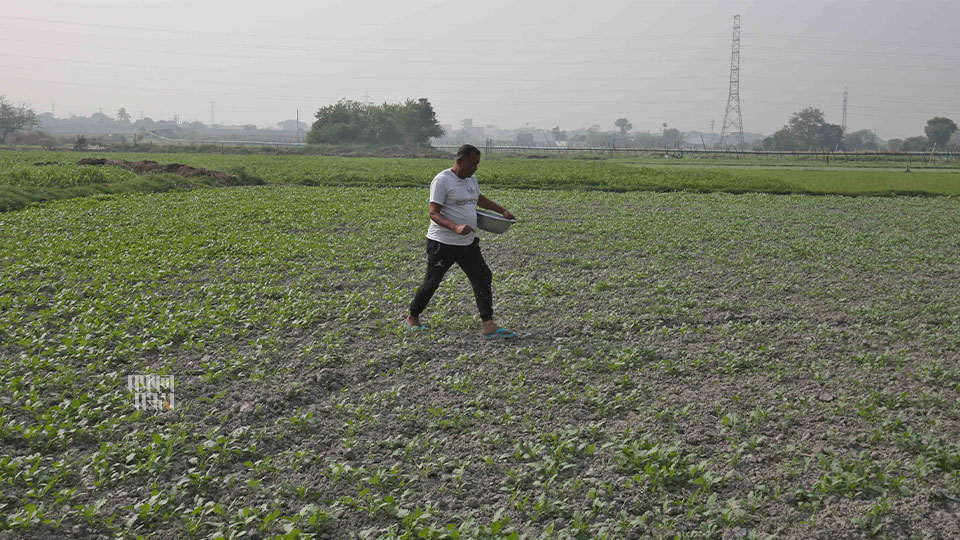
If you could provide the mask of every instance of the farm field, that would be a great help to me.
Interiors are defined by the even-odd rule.
[[[619,158],[613,158],[608,160],[629,165],[668,167],[675,168],[715,168],[738,169],[758,169],[778,171],[789,170],[820,171],[878,171],[905,172],[909,166],[910,171],[927,172],[954,173],[960,172],[960,162],[948,162],[932,164],[914,163],[844,163],[802,162],[798,161],[779,163],[775,161],[755,160],[726,161],[722,160],[690,159],[645,159],[639,160]]]
[[[739,159],[727,157],[700,156],[686,152],[682,159],[666,158],[659,156],[624,156],[618,157],[604,156],[608,159],[623,163],[650,165],[716,167],[783,169],[840,170],[857,170],[862,169],[903,171],[908,167],[912,170],[941,171],[947,172],[960,170],[960,161],[941,158],[933,159],[928,158],[899,156],[895,158],[884,156],[860,156],[855,158],[828,154],[830,160],[825,160],[821,155],[806,157],[794,157],[786,156],[781,159],[775,156],[755,156],[745,155]]]
[[[227,170],[236,162],[274,185],[76,198],[0,214],[0,539],[41,538],[676,538],[955,538],[960,536],[960,319],[960,200],[955,197],[858,197],[680,192],[505,189],[513,173],[548,183],[567,161],[489,159],[478,172],[484,193],[511,209],[522,220],[503,236],[483,235],[481,245],[493,272],[496,317],[522,337],[514,343],[484,343],[469,283],[460,271],[451,271],[424,316],[429,331],[413,335],[401,326],[405,309],[423,273],[427,182],[447,162],[301,159],[197,155],[132,156]],[[163,412],[137,411],[126,383],[132,374],[173,375],[176,382],[176,407]],[[415,184],[420,187],[303,186],[353,180]],[[718,171],[712,181],[768,182],[765,178]],[[617,182],[635,182],[636,169],[617,164]],[[957,189],[950,174],[937,173],[942,190]],[[803,178],[768,179],[789,187]],[[839,189],[864,189],[860,177]]]
[[[410,187],[427,185],[437,171],[450,165],[447,159],[357,158],[293,155],[234,155],[191,153],[121,153],[15,152],[0,152],[0,210],[18,209],[33,201],[92,195],[102,192],[163,191],[205,187],[201,180],[186,182],[175,178],[139,175],[117,168],[75,164],[82,157],[100,157],[132,161],[153,160],[162,164],[178,163],[236,174],[243,178],[242,183],[253,183],[344,186],[349,185]],[[960,169],[873,170],[816,167],[760,167],[756,161],[742,166],[717,165],[705,166],[630,162],[619,159],[599,160],[554,158],[533,159],[495,155],[484,159],[481,179],[486,185],[508,188],[568,189],[605,191],[681,191],[745,193],[751,192],[862,195],[960,195]]]
[[[787,192],[827,194],[888,194],[911,191],[915,194],[934,194],[953,195],[951,186],[960,187],[960,169],[928,169],[906,172],[902,167],[896,170],[843,167],[832,168],[811,166],[799,167],[772,167],[760,165],[752,166],[732,166],[732,173],[742,182],[749,185],[752,180],[767,180],[773,177],[782,183],[780,188]],[[674,165],[672,170],[696,171],[699,167],[684,165]]]

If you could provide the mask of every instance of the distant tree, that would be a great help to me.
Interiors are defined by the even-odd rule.
[[[910,137],[904,140],[899,150],[907,152],[913,152],[926,151],[929,147],[929,140],[923,136],[917,136],[913,137]]]
[[[872,130],[865,129],[843,135],[843,149],[854,151],[865,150],[879,150],[879,140]]]
[[[674,147],[680,142],[682,138],[682,134],[679,130],[672,128],[668,128],[663,131],[662,136],[661,142],[661,146],[666,147]]]
[[[567,140],[567,133],[563,131],[557,126],[550,131],[555,141],[563,141]]]
[[[30,131],[24,131],[15,133],[11,135],[13,143],[19,145],[41,146],[45,148],[55,147],[57,145],[57,141],[47,134],[40,130],[32,130]]]
[[[298,122],[295,120],[286,120],[278,123],[277,125],[281,130],[290,131],[296,131],[298,128]],[[299,127],[301,131],[305,131],[308,129],[308,125],[303,122],[299,122]]]
[[[129,123],[130,119],[131,118],[129,114],[125,109],[126,108],[121,107],[116,114],[116,118],[118,122],[125,123]]]
[[[42,113],[35,116],[38,123],[38,127],[41,129],[54,129],[57,124],[57,120],[52,113]]]
[[[36,118],[35,112],[23,103],[16,105],[7,102],[5,96],[0,96],[0,144],[5,144],[6,138],[10,133],[22,130],[27,130],[39,124]]]
[[[798,150],[806,150],[820,146],[821,132],[825,122],[823,113],[820,109],[809,107],[792,114],[785,128],[790,135]]]
[[[405,103],[397,104],[370,105],[348,100],[342,100],[335,104],[323,107],[314,115],[317,119],[307,136],[307,142],[313,144],[342,144],[346,143],[391,144],[425,144],[432,138],[443,135],[443,130],[438,123],[434,109],[426,97],[415,101],[408,99]]]
[[[195,121],[185,122],[180,124],[180,128],[186,131],[201,132],[208,130],[208,126],[201,122],[197,120]]]
[[[307,136],[307,142],[313,144],[335,144],[349,142],[360,142],[363,136],[365,107],[362,103],[350,100],[342,100],[334,104],[323,107],[315,114],[316,120]]]
[[[818,146],[822,149],[832,151],[839,149],[843,141],[843,131],[840,125],[824,123],[820,127],[818,138]]]
[[[645,148],[649,148],[655,146],[657,142],[657,135],[650,133],[635,133],[631,139],[631,144],[637,147]]]
[[[153,123],[153,128],[166,130],[172,133],[180,128],[173,120],[160,120]],[[249,124],[245,126],[244,125],[244,129],[256,129],[256,125]]]
[[[150,117],[147,117],[136,120],[133,124],[133,127],[142,132],[148,131],[154,129],[156,123]]]
[[[937,149],[944,149],[947,145],[951,137],[958,129],[957,124],[952,119],[941,117],[934,117],[928,121],[924,131],[930,143],[936,144]]]
[[[620,129],[621,134],[626,135],[633,127],[631,123],[625,118],[618,118],[615,122],[615,126]]]
[[[384,103],[380,106],[366,106],[361,115],[361,129],[359,138],[356,142],[385,145],[400,144],[404,143],[405,131],[411,128],[413,120],[404,105]]]
[[[90,119],[94,125],[99,126],[111,126],[116,122],[112,118],[102,113],[99,112],[91,114]]]
[[[614,143],[614,136],[610,133],[606,133],[596,130],[592,127],[586,132],[587,142],[587,146],[594,147],[607,147]]]
[[[429,139],[443,136],[443,130],[439,124],[434,109],[427,98],[420,98],[416,100],[408,99],[403,106],[402,120],[398,126],[401,131],[404,142],[408,145],[421,144],[427,144]]]
[[[789,128],[785,127],[776,132],[771,136],[764,139],[763,144],[764,148],[768,150],[779,151],[791,151],[799,149],[794,136],[790,133]]]
[[[894,138],[887,141],[887,150],[894,152],[898,152],[902,149],[903,140],[898,138]]]
[[[89,141],[84,135],[80,135],[76,137],[74,144],[74,150],[85,150],[89,145]]]
[[[791,135],[789,133],[786,128],[782,128],[782,129],[767,137],[761,143],[764,150],[773,151],[792,151],[796,149],[796,146]]]

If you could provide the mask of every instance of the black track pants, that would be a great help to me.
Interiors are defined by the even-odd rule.
[[[427,267],[424,281],[417,290],[409,309],[411,315],[418,316],[424,311],[447,271],[455,262],[465,272],[472,286],[482,321],[493,319],[492,298],[492,273],[483,258],[479,245],[479,237],[473,243],[467,246],[450,245],[427,239]]]

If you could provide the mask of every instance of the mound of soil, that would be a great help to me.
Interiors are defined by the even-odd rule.
[[[103,158],[85,158],[78,161],[77,165],[116,166],[138,174],[153,173],[171,173],[186,177],[204,176],[235,185],[238,181],[237,176],[214,170],[193,167],[188,165],[174,163],[162,165],[155,161],[147,160],[134,162],[123,160],[110,160]]]

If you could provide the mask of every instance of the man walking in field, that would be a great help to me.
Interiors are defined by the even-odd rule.
[[[425,329],[419,319],[420,314],[424,311],[448,269],[455,263],[466,273],[474,292],[482,323],[481,333],[485,339],[496,340],[517,338],[516,333],[499,327],[493,319],[492,296],[492,274],[484,260],[479,245],[479,240],[473,232],[477,225],[476,206],[504,214],[507,219],[516,219],[509,211],[481,194],[475,174],[482,154],[474,145],[464,144],[458,148],[454,165],[436,175],[431,184],[429,206],[430,223],[427,233],[427,268],[424,280],[415,293],[405,323],[409,329],[420,331]]]

